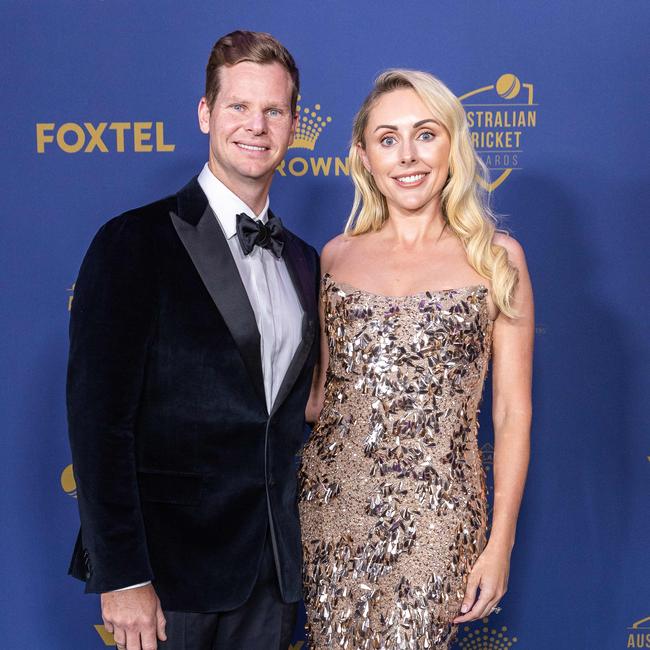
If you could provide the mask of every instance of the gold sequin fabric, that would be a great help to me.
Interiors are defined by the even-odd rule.
[[[311,650],[342,648],[349,650],[413,650],[449,648],[457,633],[451,620],[459,614],[468,574],[485,544],[487,519],[485,481],[477,439],[477,414],[491,348],[492,324],[488,314],[487,289],[484,285],[391,298],[354,288],[325,275],[322,284],[325,330],[331,355],[326,379],[324,408],[301,457],[299,504],[303,537],[305,601]]]

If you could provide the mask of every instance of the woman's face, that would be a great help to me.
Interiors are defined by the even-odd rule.
[[[438,122],[413,89],[403,88],[383,94],[371,110],[364,135],[365,147],[357,145],[365,167],[371,173],[378,188],[386,199],[390,212],[408,213],[425,210],[429,207],[435,208],[447,179],[449,167],[450,139],[447,129]]]

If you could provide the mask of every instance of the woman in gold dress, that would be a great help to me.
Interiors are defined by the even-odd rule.
[[[430,649],[450,648],[458,624],[492,614],[506,590],[510,558],[529,456],[534,299],[522,249],[513,238],[497,230],[479,185],[485,169],[473,149],[464,111],[458,99],[437,79],[423,72],[391,69],[379,76],[355,119],[350,156],[356,197],[345,232],[328,243],[322,252],[322,352],[308,407],[308,420],[317,422],[301,458],[299,503],[303,533],[305,601],[311,650]],[[495,492],[490,536],[487,540],[486,489],[477,438],[478,408],[490,356],[492,360]]]

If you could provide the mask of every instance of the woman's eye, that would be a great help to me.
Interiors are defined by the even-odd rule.
[[[386,146],[392,146],[396,141],[394,137],[392,136],[386,136],[380,140],[381,144],[382,144]]]
[[[419,135],[419,139],[426,141],[432,140],[435,136],[432,132],[428,131],[425,131]]]

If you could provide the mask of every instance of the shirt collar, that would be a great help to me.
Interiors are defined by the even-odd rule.
[[[209,204],[221,226],[228,240],[236,234],[236,214],[245,213],[250,217],[266,223],[268,218],[269,200],[268,194],[264,207],[259,215],[255,215],[254,211],[241,199],[216,177],[210,169],[207,162],[198,177],[198,182],[207,197]]]

